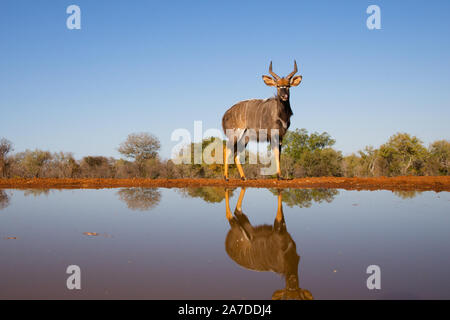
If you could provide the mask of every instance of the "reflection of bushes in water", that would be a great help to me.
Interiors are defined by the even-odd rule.
[[[393,191],[394,194],[399,197],[403,199],[411,199],[417,196],[422,193],[422,191],[408,190],[396,190],[398,191]]]
[[[33,195],[31,196],[37,197],[43,195],[47,196],[50,194],[51,190],[49,189],[26,189],[28,190],[24,190],[24,196],[28,196]]]
[[[124,201],[129,209],[145,211],[153,208],[160,202],[161,194],[159,190],[155,188],[126,188],[120,189],[117,193],[119,196],[120,200]]]
[[[335,189],[282,189],[282,202],[291,207],[297,206],[303,208],[308,208],[312,206],[312,202],[320,203],[324,201],[328,203],[332,202],[339,193],[339,191]],[[275,189],[271,189],[272,194],[277,194],[278,191]]]
[[[0,210],[4,209],[9,206],[10,202],[10,199],[8,195],[4,190],[0,190]]]
[[[198,188],[188,188],[180,189],[180,191],[183,196],[195,198],[200,198],[209,203],[218,203],[222,202],[225,198],[225,188],[221,187],[200,187]],[[230,189],[230,197],[234,194]]]

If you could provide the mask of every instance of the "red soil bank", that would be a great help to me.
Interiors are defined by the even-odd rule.
[[[10,179],[0,179],[0,188],[30,189],[31,188],[48,189],[52,188],[57,189],[80,189],[84,188],[91,189],[109,188],[132,187],[151,187],[174,188],[201,187],[209,186],[236,187],[240,186],[262,188],[336,188],[350,190],[413,190],[424,191],[428,190],[437,191],[450,191],[450,176],[402,176],[400,177],[351,178],[331,177],[303,178],[289,180],[263,179],[242,181],[238,179],[231,179],[227,182],[221,179],[49,179],[45,178],[25,179],[20,178]]]

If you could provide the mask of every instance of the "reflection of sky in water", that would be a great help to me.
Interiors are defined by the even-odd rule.
[[[268,272],[256,272],[239,267],[226,253],[224,244],[229,225],[225,217],[225,202],[220,190],[197,190],[161,189],[139,190],[110,189],[94,190],[57,190],[41,193],[17,190],[4,190],[0,195],[0,254],[0,298],[30,297],[171,298],[200,298],[270,299],[275,290],[283,288],[284,281],[279,275]],[[323,196],[330,201],[315,202],[322,196],[308,192],[283,192],[284,214],[288,231],[295,242],[300,256],[299,275],[300,287],[310,290],[315,299],[336,298],[450,298],[450,210],[450,193],[423,192],[415,194],[395,194],[389,191],[341,191]],[[275,190],[259,189],[247,189],[242,209],[253,225],[273,224],[277,209],[277,198]],[[76,292],[65,290],[65,268],[71,264],[80,265],[82,272],[82,291]],[[380,265],[382,290],[377,293],[366,288],[366,267],[372,264]],[[235,189],[230,202],[233,211],[240,189]],[[84,232],[99,233],[95,236],[87,236]],[[15,236],[17,240],[4,240]]]

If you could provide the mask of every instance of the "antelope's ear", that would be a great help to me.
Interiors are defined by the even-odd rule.
[[[291,81],[290,86],[298,86],[302,80],[302,76],[296,76],[294,77],[293,77]]]
[[[276,83],[272,77],[265,75],[262,76],[263,80],[267,86],[276,86]]]

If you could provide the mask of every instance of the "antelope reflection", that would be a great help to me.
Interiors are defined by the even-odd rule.
[[[274,292],[272,296],[274,300],[288,299],[309,300],[314,299],[308,290],[299,288],[298,275],[298,267],[300,258],[296,250],[296,245],[287,230],[283,212],[281,190],[278,191],[278,206],[275,220],[273,226],[268,225],[252,226],[249,220],[242,210],[242,204],[246,189],[242,187],[234,213],[234,216],[231,212],[229,201],[229,190],[225,190],[226,210],[226,217],[230,224],[231,229],[228,232],[225,243],[227,253],[231,259],[241,266],[248,269],[258,271],[271,271],[279,274],[283,276],[285,280],[285,288]]]

